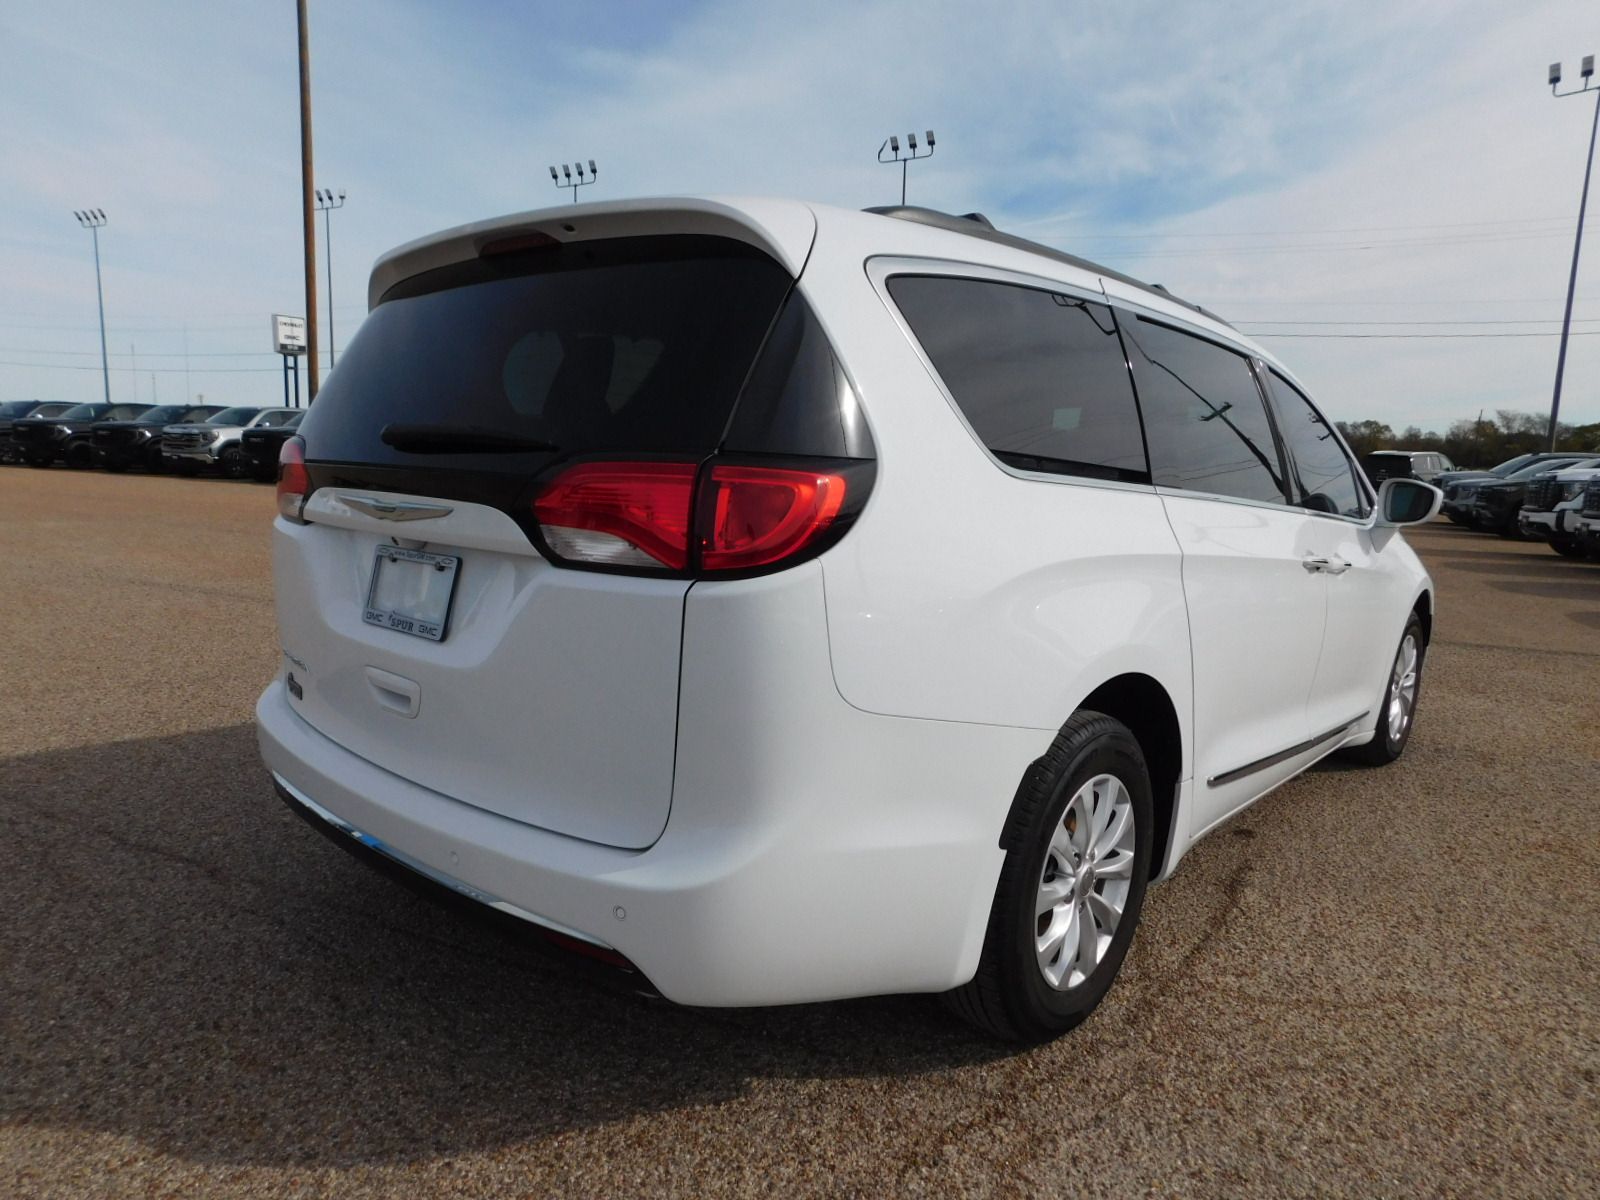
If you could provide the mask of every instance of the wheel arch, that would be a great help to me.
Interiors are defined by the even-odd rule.
[[[1169,689],[1152,675],[1132,670],[1105,680],[1086,695],[1072,710],[1101,712],[1128,727],[1140,745],[1150,774],[1156,833],[1150,860],[1151,878],[1157,878],[1166,862],[1173,838],[1178,811],[1178,793],[1186,762],[1183,728]],[[1001,846],[1009,846],[1016,807],[1014,803],[1001,839]],[[1025,789],[1035,766],[1031,764],[1018,789]]]
[[[1419,594],[1413,606],[1412,611],[1417,617],[1422,627],[1424,645],[1430,644],[1433,624],[1433,598],[1430,590],[1424,589]]]

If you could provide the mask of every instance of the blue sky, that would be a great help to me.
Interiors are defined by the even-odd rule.
[[[1437,427],[1483,408],[1547,408],[1591,102],[1552,100],[1542,85],[1546,63],[1600,50],[1600,7],[1582,0],[1444,3],[961,3],[423,3],[311,0],[317,182],[350,193],[333,220],[334,332],[342,345],[360,323],[368,267],[384,249],[445,225],[560,202],[546,167],[582,156],[600,162],[594,198],[697,192],[791,195],[854,207],[895,200],[899,174],[873,158],[886,133],[935,128],[938,152],[911,169],[911,201],[989,215],[999,225],[1159,282],[1220,312],[1284,357],[1335,415]],[[0,13],[0,104],[9,118],[0,183],[0,398],[97,399],[100,389],[91,249],[71,210],[101,207],[113,398],[271,403],[282,393],[268,341],[268,314],[303,311],[293,1],[129,4],[58,2]],[[1593,239],[1582,273],[1563,415],[1600,421],[1600,238]]]

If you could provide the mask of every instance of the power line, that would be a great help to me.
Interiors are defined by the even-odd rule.
[[[1289,320],[1234,318],[1233,323],[1253,325],[1328,326],[1372,325],[1391,326],[1445,325],[1521,325],[1558,323],[1557,318],[1525,319],[1461,319],[1415,320]],[[1574,323],[1600,323],[1600,318],[1574,318]]]
[[[1256,337],[1311,339],[1351,339],[1374,340],[1441,339],[1487,339],[1560,337],[1560,331],[1534,332],[1434,333],[1405,333],[1397,334],[1375,333],[1280,333],[1270,330],[1240,330]],[[1572,337],[1600,335],[1600,330],[1584,330],[1571,332]]]

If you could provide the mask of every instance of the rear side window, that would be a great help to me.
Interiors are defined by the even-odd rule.
[[[1000,461],[1022,469],[1136,482],[1150,482],[1137,410],[1115,323],[1107,306],[1044,290],[983,280],[926,276],[897,276],[888,281],[888,290],[966,419],[983,443]]]
[[[390,290],[351,341],[301,426],[310,458],[318,461],[525,473],[538,462],[523,454],[416,454],[394,449],[379,439],[390,423],[471,427],[552,443],[563,453],[706,453],[720,443],[742,383],[792,283],[787,271],[764,254],[732,239],[673,236],[578,243],[457,264],[407,280]]]
[[[1267,381],[1279,418],[1279,429],[1293,463],[1296,503],[1309,510],[1363,519],[1369,511],[1366,497],[1358,483],[1351,465],[1333,429],[1303,394],[1274,372],[1268,372]]]
[[[1283,502],[1286,495],[1279,456],[1261,395],[1245,357],[1213,343],[1139,317],[1130,319],[1125,314],[1122,322],[1148,440],[1152,474],[1157,485],[1262,502]]]

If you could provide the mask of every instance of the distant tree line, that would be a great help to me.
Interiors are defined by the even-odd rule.
[[[1389,424],[1374,420],[1336,423],[1358,457],[1375,450],[1391,449],[1441,451],[1460,467],[1488,467],[1523,453],[1543,451],[1547,447],[1548,415],[1497,409],[1493,419],[1462,419],[1454,422],[1446,433],[1426,432],[1414,424],[1396,432]],[[1557,422],[1557,449],[1600,451],[1600,422],[1575,426]]]

